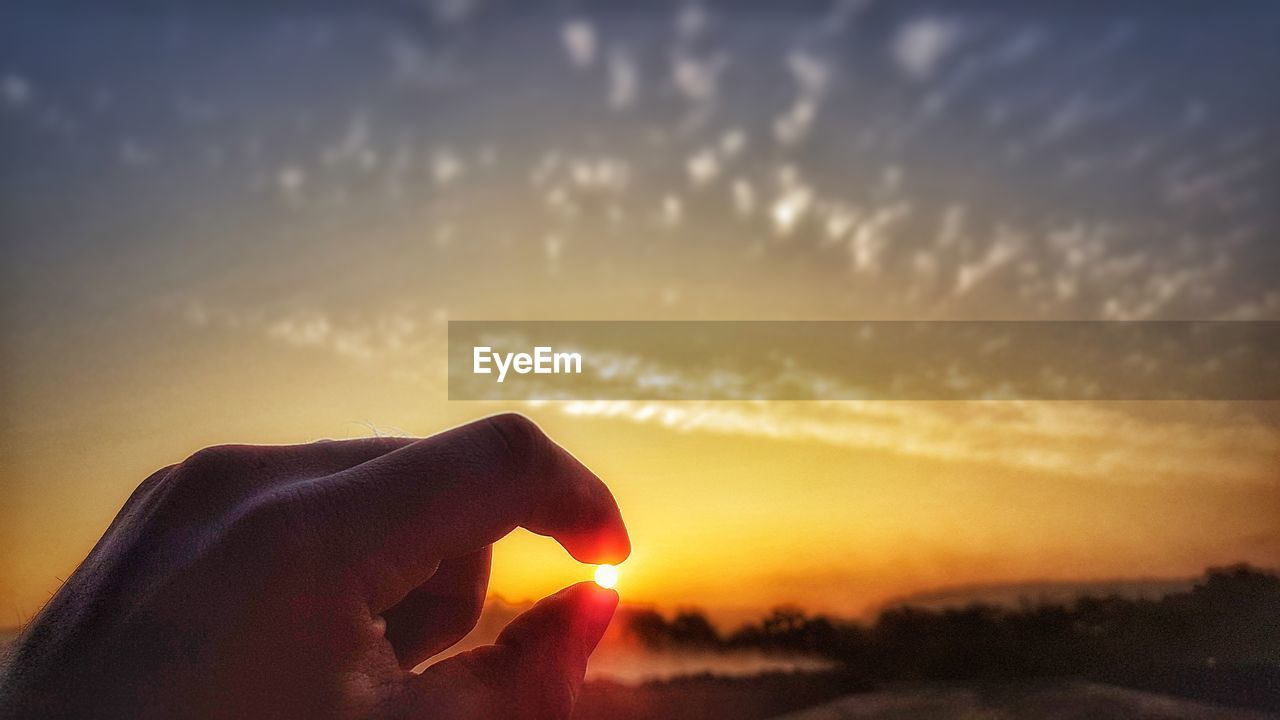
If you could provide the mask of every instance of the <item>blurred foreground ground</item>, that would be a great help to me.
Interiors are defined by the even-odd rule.
[[[795,674],[732,679],[701,677],[631,687],[598,681],[587,684],[574,720],[709,720],[713,719],[756,720],[779,718],[790,720],[931,720],[935,719],[1004,720],[1261,720],[1278,715],[1205,704],[1167,696],[1077,680],[1054,680],[1012,685],[977,687],[933,685],[898,685],[850,695],[834,696],[843,681],[837,674]]]
[[[1275,716],[1256,712],[1209,705],[1166,696],[1082,681],[1057,681],[1033,685],[987,689],[930,687],[897,689],[850,696],[819,707],[785,716],[787,720],[905,719],[924,720],[935,718],[981,718],[985,720],[1018,720],[1034,718],[1045,720],[1101,720],[1126,718],[1136,720],[1250,720]]]
[[[846,671],[773,673],[754,676],[723,677],[706,674],[638,684],[624,684],[602,679],[587,682],[574,715],[574,720],[814,720],[1256,720],[1280,719],[1277,714],[1220,706],[1075,679],[1047,680],[995,686],[968,686],[936,684],[898,684],[873,689]],[[0,631],[0,660],[13,635]],[[866,687],[865,691],[850,693],[850,688]]]

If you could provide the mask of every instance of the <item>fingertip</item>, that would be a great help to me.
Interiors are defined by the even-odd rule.
[[[498,645],[516,648],[524,657],[540,657],[543,670],[568,669],[570,675],[579,678],[589,656],[603,636],[612,619],[619,602],[618,595],[591,582],[581,582],[567,587],[540,601],[532,608],[513,620],[502,632],[496,641]]]
[[[567,587],[545,600],[546,604],[558,607],[564,623],[563,628],[579,642],[590,648],[596,644],[611,621],[620,601],[619,595],[615,591],[601,587],[592,581],[583,581]]]
[[[609,564],[618,565],[625,561],[629,556],[631,552],[631,544],[628,536],[625,530],[622,530],[620,535],[610,543],[606,544],[601,553],[602,557],[601,564]]]
[[[420,706],[431,709],[433,716],[448,716],[452,708],[460,708],[460,717],[569,717],[584,678],[589,657],[603,637],[619,601],[618,594],[589,582],[579,582],[544,598],[512,621],[498,637],[495,645],[474,649],[427,668],[418,682]]]
[[[605,588],[592,581],[584,581],[568,587],[562,592],[574,596],[574,600],[591,610],[607,610],[610,614],[615,610],[620,601],[620,597],[616,591],[612,589]]]
[[[612,619],[620,603],[620,596],[616,590],[603,588],[591,581],[591,588],[593,608],[604,620],[606,627]]]
[[[604,588],[591,581],[584,581],[571,586],[561,591],[561,595],[572,608],[574,619],[570,626],[575,628],[574,634],[578,635],[588,648],[594,648],[610,623],[620,602],[620,597],[616,591]]]
[[[564,544],[572,557],[580,562],[587,564],[609,564],[616,565],[621,563],[629,557],[631,550],[631,545],[624,529],[619,532],[607,535],[598,533],[579,539],[574,539]]]

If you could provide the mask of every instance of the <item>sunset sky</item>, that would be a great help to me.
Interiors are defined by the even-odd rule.
[[[618,498],[634,542],[618,586],[624,600],[742,614],[785,602],[855,616],[899,595],[945,586],[1030,580],[1191,576],[1216,563],[1280,564],[1280,410],[1275,403],[878,402],[479,403],[446,401],[445,336],[448,319],[895,319],[1280,320],[1280,43],[1280,7],[1268,2],[1055,3],[989,2],[503,2],[467,0],[174,3],[131,0],[109,10],[91,2],[15,2],[0,10],[0,627],[25,622],[86,553],[134,486],[151,472],[211,443],[286,443],[381,433],[425,435],[491,412],[521,410],[606,479]],[[533,598],[590,575],[548,540],[520,533],[497,546],[492,591],[510,599]]]

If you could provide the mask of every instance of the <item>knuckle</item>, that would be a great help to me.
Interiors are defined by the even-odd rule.
[[[534,421],[519,413],[505,413],[487,418],[488,426],[499,435],[504,444],[508,461],[513,464],[522,465],[542,456],[549,442],[548,438]]]
[[[238,485],[239,472],[244,466],[240,448],[227,444],[202,448],[174,467],[160,482],[162,490],[155,495],[159,506],[167,512],[190,516],[224,512],[227,508],[227,503],[233,494],[232,488]]]
[[[171,477],[178,465],[172,464],[154,472],[135,488],[122,507],[122,513],[135,512],[151,505],[154,498],[159,491],[157,489],[168,485]]]
[[[243,464],[247,454],[244,446],[230,445],[217,445],[204,448],[196,452],[181,463],[180,470],[182,475],[199,477],[223,474],[240,468]]]

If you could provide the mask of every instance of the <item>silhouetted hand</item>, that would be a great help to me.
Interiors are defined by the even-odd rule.
[[[158,471],[139,486],[88,557],[21,637],[1,684],[5,717],[256,718],[565,718],[571,711],[588,659],[616,608],[617,594],[585,582],[544,599],[510,624],[494,644],[457,655],[414,675],[410,669],[459,640],[477,621],[487,589],[491,544],[519,526],[556,539],[579,561],[617,563],[629,554],[629,541],[615,501],[598,478],[522,416],[502,414],[422,440],[382,438],[275,447],[225,446],[204,449],[180,464]]]

